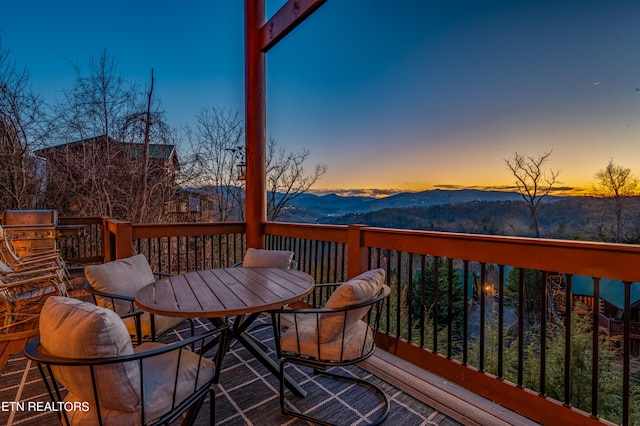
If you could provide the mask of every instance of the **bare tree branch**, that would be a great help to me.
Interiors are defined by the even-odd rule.
[[[41,188],[44,176],[41,162],[33,155],[33,151],[41,146],[49,131],[49,121],[44,111],[44,103],[41,97],[30,91],[29,76],[26,71],[18,71],[14,62],[9,59],[9,51],[3,50],[0,43],[0,160],[2,164],[0,171],[0,209],[29,209],[42,207],[43,199]]]
[[[540,202],[549,195],[554,185],[559,184],[558,178],[559,171],[551,169],[545,171],[544,166],[553,151],[549,151],[537,156],[525,156],[516,152],[512,158],[504,160],[507,166],[514,176],[516,185],[519,192],[528,206],[532,220],[532,224],[537,238],[540,238],[540,233],[537,213]]]
[[[294,199],[307,192],[327,170],[326,164],[315,164],[313,171],[309,172],[305,170],[304,164],[311,153],[305,149],[299,152],[289,152],[288,154],[284,148],[277,150],[275,140],[270,139],[268,145],[267,178],[267,216],[269,220],[276,220],[282,213],[284,208]]]
[[[605,168],[600,170],[595,174],[596,182],[593,187],[596,195],[602,197],[609,198],[614,201],[614,210],[616,222],[615,241],[621,243],[623,236],[623,230],[625,226],[625,220],[624,213],[626,202],[630,196],[635,195],[635,192],[640,182],[639,178],[633,175],[630,168],[627,168],[614,164],[611,158],[608,164]]]

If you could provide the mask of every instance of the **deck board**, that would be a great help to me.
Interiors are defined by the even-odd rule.
[[[387,352],[378,349],[373,356],[359,366],[415,398],[431,406],[452,418],[466,425],[507,426],[511,425],[524,426],[539,425],[532,421],[493,402],[442,378],[407,362]]]

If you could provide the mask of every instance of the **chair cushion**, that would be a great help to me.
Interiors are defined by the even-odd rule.
[[[154,275],[146,258],[142,253],[132,257],[118,260],[99,265],[91,265],[84,268],[85,275],[92,287],[99,291],[132,297],[143,287],[155,281]],[[131,303],[124,301],[115,301],[115,311],[120,315],[132,311]],[[111,300],[97,296],[96,300],[99,306],[108,308],[112,308]]]
[[[145,394],[145,421],[156,419],[170,411],[172,404],[175,375],[179,352],[173,351],[162,355],[144,359],[143,364],[143,375]],[[188,350],[183,350],[180,356],[180,367],[178,378],[176,400],[176,406],[188,397],[196,390],[212,380],[215,370],[215,363],[211,360],[200,356]],[[140,414],[113,410],[105,410],[101,409],[101,414],[105,424],[127,425],[140,423]],[[77,410],[69,412],[71,424],[83,425],[98,425],[95,409],[91,408],[88,412]],[[144,352],[167,346],[161,343],[148,342],[135,348],[136,353]],[[70,395],[64,400],[71,402],[78,401],[77,396]]]
[[[341,334],[334,340],[318,344],[318,337],[316,333],[317,323],[317,314],[306,314],[287,330],[280,338],[280,347],[282,351],[325,361],[347,361],[362,358],[374,349],[374,337],[372,329],[364,321],[358,320],[346,333],[343,340]]]
[[[134,354],[129,334],[121,319],[115,312],[89,303],[66,297],[52,296],[45,303],[40,314],[39,328],[41,345],[44,352],[50,355],[63,358],[103,358]],[[126,412],[138,411],[141,405],[140,388],[140,374],[136,362],[96,366],[95,371],[98,387],[98,396],[102,406]],[[77,398],[95,405],[89,367],[72,367],[52,366],[54,376]]]
[[[366,302],[372,299],[378,295],[385,280],[386,272],[382,269],[374,269],[365,272],[344,283],[337,287],[325,304],[325,308],[342,308]],[[321,315],[318,324],[319,341],[322,343],[332,341],[338,337],[344,330],[347,331],[359,321],[367,311],[368,307],[362,308],[347,312],[345,317],[345,312],[327,313]]]
[[[244,267],[268,267],[285,269],[289,268],[294,255],[294,253],[290,251],[268,250],[248,248],[245,254],[242,265]]]

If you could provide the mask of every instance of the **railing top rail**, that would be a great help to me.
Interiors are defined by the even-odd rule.
[[[103,218],[99,217],[62,217],[57,220],[60,225],[75,224],[87,225],[90,224],[102,224]]]
[[[550,271],[561,271],[565,273],[615,279],[636,282],[640,281],[640,270],[637,266],[640,260],[640,246],[634,245],[543,239],[447,233],[442,232],[418,231],[366,227],[362,228],[364,245],[428,255],[463,259]]]
[[[132,239],[166,237],[207,235],[228,234],[241,233],[245,232],[245,224],[242,222],[226,222],[222,223],[187,223],[147,224],[132,224]]]
[[[349,227],[345,225],[329,225],[309,224],[265,222],[265,234],[291,237],[295,238],[310,239],[340,243],[347,243],[348,239],[347,231]]]

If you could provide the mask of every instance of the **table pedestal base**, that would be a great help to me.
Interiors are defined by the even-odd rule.
[[[276,377],[280,378],[280,370],[279,366],[262,348],[255,338],[246,332],[248,328],[261,313],[257,313],[246,316],[242,315],[236,316],[232,326],[227,334],[226,342],[220,342],[221,346],[219,350],[223,354],[219,357],[220,363],[224,356],[229,349],[233,338],[241,344]],[[285,384],[295,396],[305,397],[308,393],[301,387],[285,372],[284,377]],[[209,318],[215,327],[224,324],[224,320],[220,318]],[[218,368],[215,381],[218,382],[219,370]]]

